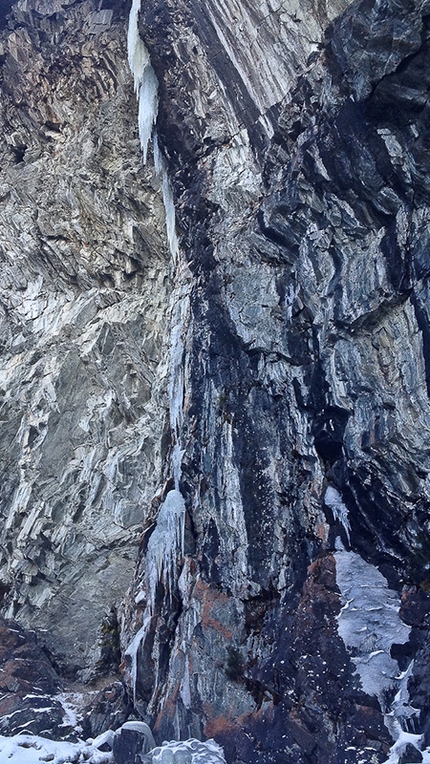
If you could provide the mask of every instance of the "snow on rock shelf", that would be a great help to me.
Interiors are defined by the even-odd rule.
[[[40,762],[50,762],[50,764],[79,764],[83,762],[90,764],[116,764],[111,751],[100,751],[97,746],[105,744],[111,745],[112,737],[117,734],[110,731],[110,736],[102,735],[96,740],[82,741],[75,743],[53,741],[42,737],[22,734],[12,737],[6,737],[0,736],[0,761],[15,764],[40,764]],[[156,747],[145,756],[145,761],[149,764],[226,764],[222,749],[212,740],[201,742],[194,739],[181,742],[165,742],[162,746]]]

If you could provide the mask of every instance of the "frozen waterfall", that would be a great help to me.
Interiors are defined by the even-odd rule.
[[[185,503],[180,491],[181,466],[183,451],[181,444],[185,390],[184,360],[186,335],[189,319],[189,300],[191,275],[178,246],[174,200],[168,176],[166,161],[159,147],[155,127],[158,109],[158,84],[147,49],[139,35],[138,22],[141,0],[133,0],[129,18],[128,41],[128,60],[133,75],[138,102],[139,135],[145,164],[147,159],[148,147],[152,138],[155,171],[161,179],[161,187],[165,212],[167,238],[169,246],[174,287],[172,291],[170,314],[170,365],[169,398],[170,426],[172,437],[172,448],[171,463],[175,489],[169,492],[159,510],[155,527],[148,541],[142,597],[147,600],[140,628],[126,651],[131,661],[131,675],[134,693],[136,689],[137,669],[139,647],[146,637],[155,609],[156,595],[159,582],[163,581],[167,596],[170,597],[176,584],[177,570],[184,552]]]

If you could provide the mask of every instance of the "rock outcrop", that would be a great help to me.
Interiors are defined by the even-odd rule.
[[[419,684],[410,658],[426,654],[429,568],[427,533],[429,498],[428,300],[427,233],[429,216],[427,124],[428,3],[417,2],[292,3],[147,1],[141,7],[140,28],[159,81],[160,105],[157,127],[174,190],[181,247],[192,274],[190,314],[183,327],[185,380],[181,491],[187,506],[185,553],[176,581],[161,581],[155,614],[140,629],[136,694],[142,711],[162,735],[214,735],[225,747],[230,762],[386,761],[393,739],[398,741],[389,761],[398,759],[406,745],[427,746],[425,689],[414,711],[408,706],[408,691]],[[400,591],[407,602],[419,601],[417,616],[411,603],[407,623],[387,620],[386,613],[400,609]],[[350,586],[350,578],[377,592],[379,605]],[[136,586],[146,581],[144,553]],[[351,636],[358,627],[366,637],[357,641]],[[410,672],[402,685],[400,669]]]
[[[401,763],[430,756],[428,655],[430,618],[429,500],[430,484],[429,148],[430,4],[425,0],[230,0],[147,0],[133,3],[133,18],[149,52],[134,56],[148,133],[156,116],[156,138],[143,168],[137,131],[138,116],[125,47],[129,3],[109,0],[17,0],[2,14],[2,338],[3,436],[1,442],[3,535],[1,569],[3,612],[38,631],[65,677],[114,674],[121,640],[123,673],[136,713],[153,728],[155,740],[212,737],[225,748],[228,764]],[[119,607],[119,621],[104,628],[111,607]]]
[[[3,613],[40,632],[63,672],[78,680],[103,672],[103,623],[112,606],[119,606],[132,580],[139,539],[158,486],[166,429],[166,393],[168,374],[165,326],[169,303],[169,267],[160,184],[151,168],[143,168],[137,131],[137,110],[126,52],[127,8],[125,3],[21,0],[2,21],[1,52],[1,287],[1,508],[2,518],[0,571]],[[118,670],[108,660],[107,673]]]

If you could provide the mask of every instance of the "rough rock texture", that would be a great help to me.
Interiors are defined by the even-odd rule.
[[[383,762],[400,729],[411,735],[427,729],[428,693],[420,681],[426,654],[429,575],[429,404],[428,225],[429,221],[428,86],[429,57],[428,2],[366,0],[350,3],[149,0],[141,5],[140,28],[160,83],[159,137],[166,155],[175,196],[181,248],[192,274],[189,317],[183,326],[185,374],[182,478],[180,486],[188,511],[184,559],[177,569],[177,586],[166,575],[159,585],[156,611],[140,626],[136,693],[139,708],[161,736],[213,735],[224,745],[230,762]],[[398,610],[402,586],[419,591],[420,622],[384,635],[384,609]],[[365,587],[376,585],[382,601],[375,614],[371,599],[353,594],[351,610],[367,638],[354,642],[352,621],[336,621],[353,573]],[[421,716],[408,711],[408,684],[414,691]],[[143,553],[135,590],[147,580]],[[338,555],[339,571],[330,553],[336,547],[354,550]],[[393,761],[402,756],[406,743],[400,737]],[[403,712],[394,696],[404,692]],[[410,658],[418,655],[415,680]],[[417,734],[407,745],[424,745]],[[402,685],[400,668],[409,671]]]
[[[228,764],[395,764],[430,757],[430,685],[428,675],[430,612],[430,455],[429,174],[430,3],[426,0],[144,0],[137,22],[159,82],[158,134],[174,195],[180,252],[169,270],[159,178],[141,163],[136,132],[137,113],[124,49],[129,3],[88,0],[18,0],[8,18],[2,11],[2,248],[3,362],[2,509],[4,516],[2,571],[3,610],[39,631],[65,675],[90,676],[102,655],[108,664],[99,670],[114,672],[119,633],[107,615],[135,578],[121,618],[122,669],[136,710],[153,729],[156,740],[212,737],[224,746]],[[108,721],[102,698],[94,729]],[[138,565],[133,563],[141,531]]]
[[[26,632],[17,622],[0,619],[0,734],[15,734],[23,731],[37,734],[41,733],[55,737],[59,726],[63,725],[64,710],[58,698],[61,687],[61,682],[47,656],[37,644],[34,634]]]
[[[102,653],[104,616],[123,599],[132,577],[141,530],[157,488],[166,426],[167,351],[163,347],[170,291],[163,208],[156,176],[142,165],[137,129],[137,108],[126,54],[127,5],[120,2],[49,0],[16,1],[8,18],[1,17],[1,172],[0,176],[1,338],[1,548],[0,571],[3,612],[38,631],[62,670],[74,678],[88,678],[93,672],[117,671],[111,660],[105,668]]]

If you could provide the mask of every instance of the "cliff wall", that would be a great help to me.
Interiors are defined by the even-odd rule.
[[[72,676],[88,677],[99,659],[102,620],[112,606],[119,607],[132,578],[140,535],[158,485],[166,427],[166,396],[168,373],[165,328],[169,303],[170,278],[160,182],[150,168],[143,168],[137,131],[137,110],[127,58],[127,8],[120,3],[72,2],[16,2],[2,33],[1,184],[1,420],[1,574],[4,613],[39,631],[61,667]]]
[[[192,274],[184,347],[185,387],[181,490],[188,510],[185,561],[178,567],[176,596],[171,582],[158,590],[158,611],[142,632],[138,655],[145,675],[138,683],[140,703],[162,734],[215,734],[234,762],[387,761],[392,736],[398,743],[389,761],[398,761],[407,745],[428,746],[418,735],[427,728],[422,660],[427,649],[429,460],[427,264],[428,191],[427,102],[428,74],[428,4],[420,2],[288,3],[221,2],[187,3],[152,0],[141,5],[140,28],[159,81],[160,106],[157,126],[175,195],[180,243]],[[394,699],[399,690],[413,693],[412,712],[406,700],[400,710]],[[143,554],[140,581],[146,576]]]
[[[92,677],[99,660],[99,627],[111,605],[120,609],[123,674],[136,712],[153,727],[156,739],[213,737],[224,746],[228,764],[396,763],[429,758],[429,477],[429,181],[428,113],[430,4],[425,0],[286,1],[150,0],[132,5],[131,62],[141,65],[141,124],[157,122],[145,166],[142,161],[136,102],[125,47],[130,3],[18,0],[2,20],[2,298],[3,312],[2,561],[3,613],[38,631],[65,676]]]

